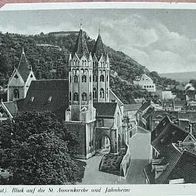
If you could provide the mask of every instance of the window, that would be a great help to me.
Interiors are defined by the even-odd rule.
[[[87,79],[85,74],[84,76],[83,74],[82,78],[82,82],[86,82]]]
[[[97,82],[97,76],[95,75],[93,75],[93,82]]]
[[[70,84],[71,82],[71,74],[70,76]]]
[[[82,101],[87,101],[87,95],[84,91],[82,94]]]
[[[14,93],[13,91],[14,95],[14,98],[17,99],[19,98],[19,90],[18,89],[14,89]]]
[[[89,82],[91,82],[91,75],[89,78]]]
[[[71,100],[71,93],[70,91],[69,99]]]
[[[100,98],[104,98],[104,89],[102,87],[100,90]]]
[[[33,75],[31,73],[30,78],[33,78]]]
[[[73,97],[73,101],[79,101],[79,96],[77,92],[75,92]]]
[[[74,77],[74,83],[78,83],[78,76],[76,74]]]
[[[93,88],[93,97],[94,99],[97,98],[97,92],[96,88]]]
[[[100,82],[104,82],[104,75],[101,75],[100,78]]]

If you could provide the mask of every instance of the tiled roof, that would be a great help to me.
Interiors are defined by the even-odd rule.
[[[196,111],[179,111],[179,119],[186,119],[192,122],[196,122]]]
[[[103,53],[103,55],[106,59],[106,53],[104,45],[100,34],[99,34],[94,47],[93,51],[93,55],[97,55],[96,56],[99,60],[101,56]]]
[[[177,126],[172,123],[173,122],[168,122],[168,119],[164,119],[166,120],[166,123],[162,122],[159,122],[162,124],[162,128],[161,126],[159,127],[157,126],[156,130],[158,130],[158,132],[157,136],[155,135],[152,136],[154,140],[152,140],[152,145],[156,150],[160,152],[166,148],[166,147],[172,143],[177,143],[178,141],[182,141],[186,138],[189,133],[183,130]],[[154,129],[153,133],[155,131]]]
[[[115,102],[109,102],[103,103],[105,102],[101,102],[99,103],[94,103],[93,105],[96,109],[97,113],[97,117],[105,117],[112,118],[114,117],[117,105],[117,103]]]
[[[84,54],[87,58],[89,54],[88,46],[87,45],[85,35],[86,37],[85,32],[82,31],[82,29],[80,29],[76,43],[73,53],[74,54],[76,53],[79,58],[81,58]]]
[[[174,146],[175,145],[171,144],[169,145],[165,148],[164,149],[161,154],[164,158],[164,163],[167,164],[168,164],[165,171],[163,171],[163,172],[156,180],[155,178],[155,183],[158,184],[164,184],[169,182],[169,179],[168,178],[170,174],[175,167],[179,160],[182,154],[182,153],[177,150]]]
[[[31,68],[29,64],[25,54],[23,50],[22,52],[19,64],[17,69],[24,81],[25,83],[29,75]]]
[[[140,112],[144,111],[151,105],[151,101],[146,101],[146,102],[142,104],[143,105],[139,108],[138,112],[139,110]]]
[[[16,115],[18,111],[18,108],[16,102],[12,101],[8,102],[5,102],[3,103],[8,110],[12,116]]]
[[[69,103],[68,93],[69,93],[69,86],[68,80],[64,80],[63,79],[59,80],[42,80],[32,81],[32,82],[29,88],[26,98],[17,102],[19,111],[50,111],[55,113],[59,119],[64,119],[65,111],[68,107]]]
[[[152,184],[156,183],[157,184],[165,184],[169,183],[169,180],[175,179],[179,179],[183,178],[186,184],[187,183],[196,183],[196,154],[186,149],[180,150],[178,148],[175,144],[170,144],[162,151],[161,156],[164,157],[164,158],[160,165],[167,165],[166,169],[165,169],[157,179],[155,179],[155,172],[152,168],[151,164],[148,164],[144,169],[145,173]]]
[[[124,105],[124,109],[125,113],[127,111],[137,111],[141,106],[141,104],[139,103],[137,104],[126,104]]]

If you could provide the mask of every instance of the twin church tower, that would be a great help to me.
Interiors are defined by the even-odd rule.
[[[78,113],[82,110],[88,110],[93,111],[93,102],[109,102],[109,96],[110,64],[108,55],[105,50],[100,33],[99,34],[93,49],[92,52],[90,52],[87,45],[85,36],[87,35],[80,29],[76,44],[74,50],[72,54],[70,54],[69,61],[69,65],[70,69],[69,74],[69,96],[72,114]]]

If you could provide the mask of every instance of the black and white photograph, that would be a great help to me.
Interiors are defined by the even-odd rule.
[[[196,9],[172,9],[172,3],[170,8],[117,8],[90,8],[80,7],[69,9],[33,9],[28,10],[0,9],[0,185],[112,185],[177,184],[196,184]]]

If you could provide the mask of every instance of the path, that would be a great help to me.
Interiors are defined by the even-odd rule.
[[[147,166],[148,162],[147,160],[141,160],[135,159],[137,160],[131,160],[131,164],[128,171],[126,179],[128,185],[129,184],[145,184],[145,176],[143,170],[146,164]]]
[[[116,175],[110,174],[103,172],[99,171],[99,164],[103,155],[96,155],[87,160],[86,163],[87,163],[84,174],[84,178],[82,179],[82,183],[80,184],[89,184],[87,185],[94,184],[120,184],[124,183],[124,181],[122,177]]]

